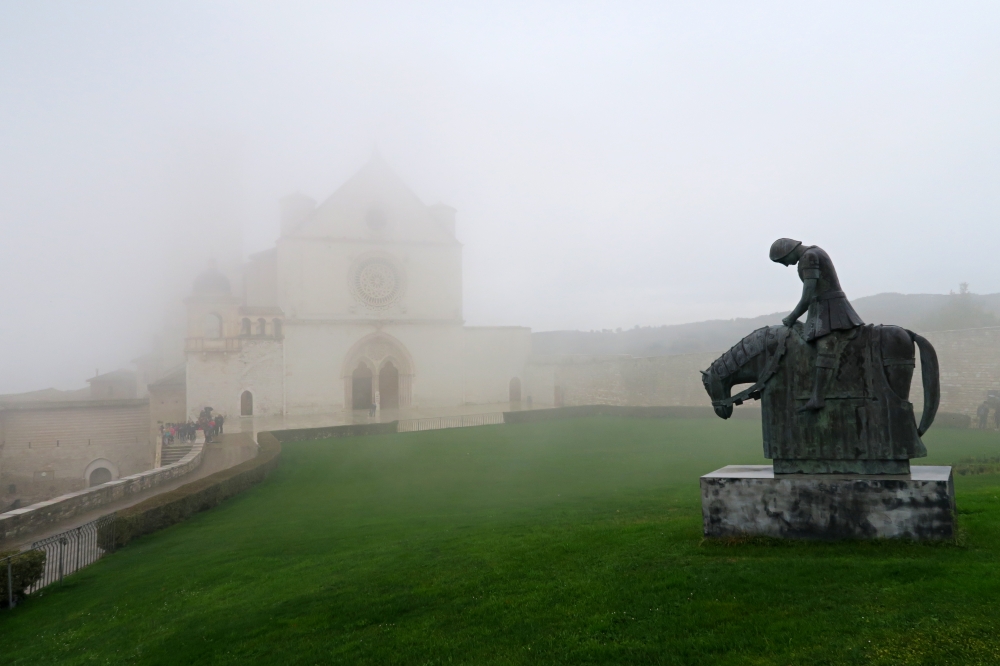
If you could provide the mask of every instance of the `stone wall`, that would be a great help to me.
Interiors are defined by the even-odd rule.
[[[156,454],[154,466],[160,466],[160,458],[162,451],[162,437],[159,429],[163,424],[174,423],[182,423],[187,420],[186,407],[186,374],[183,367],[161,380],[148,385],[147,390],[150,414],[149,418],[150,428],[150,438],[154,443]]]
[[[253,415],[262,416],[280,414],[284,411],[283,358],[283,340],[266,337],[234,338],[239,344],[239,350],[231,352],[189,352],[186,370],[186,419],[196,420],[204,407],[212,407],[215,413],[224,415],[227,419],[234,419],[241,415],[241,395],[248,390],[252,396]]]
[[[6,404],[0,410],[0,497],[5,503],[18,499],[24,504],[87,488],[90,474],[99,466],[109,471],[111,480],[153,468],[155,458],[155,442],[150,438],[149,403],[144,399],[127,400],[99,400]]]
[[[985,400],[988,391],[1000,390],[1000,327],[932,332],[923,334],[933,345],[937,353],[941,370],[941,400],[940,411],[975,415],[977,407]],[[917,412],[922,410],[923,393],[920,376],[920,367],[918,363],[913,379],[910,398]]]
[[[203,458],[203,444],[197,443],[183,459],[171,465],[124,477],[95,487],[66,494],[22,508],[0,514],[0,548],[14,544],[20,539],[43,530],[60,522],[159,486],[171,480],[187,474],[199,466]]]
[[[637,358],[629,356],[582,356],[534,358],[527,368],[526,394],[532,397],[533,404],[548,405],[593,405],[597,404],[646,406],[663,405],[686,406],[707,406],[709,402],[701,381],[700,371],[707,368],[720,353],[711,352],[694,354]]]
[[[534,405],[591,405],[595,404],[649,406],[656,405],[707,406],[708,400],[701,383],[700,370],[706,369],[721,352],[639,358],[628,356],[589,356],[533,357],[526,371],[526,395],[531,395]],[[973,415],[990,390],[1000,391],[1000,327],[935,332],[923,334],[936,349],[941,370],[942,397],[939,411]],[[923,393],[918,360],[909,397],[918,413],[922,410]]]

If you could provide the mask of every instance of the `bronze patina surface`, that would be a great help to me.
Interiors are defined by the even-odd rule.
[[[805,260],[799,273],[804,285],[802,299],[782,325],[755,330],[719,358],[703,374],[703,381],[718,416],[728,419],[735,405],[749,399],[761,399],[764,454],[773,461],[775,474],[908,474],[910,459],[927,456],[920,437],[932,424],[941,394],[935,350],[926,339],[901,327],[885,325],[863,325],[844,295],[827,254],[820,249],[789,239],[780,239],[772,246],[771,259],[788,265]],[[916,424],[909,393],[915,362],[914,345],[920,350],[924,401],[920,426]],[[732,386],[748,383],[752,386],[731,397]],[[795,320],[806,311],[809,315],[804,326]]]

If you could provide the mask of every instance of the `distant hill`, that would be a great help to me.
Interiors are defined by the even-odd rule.
[[[672,355],[725,350],[747,334],[759,327],[780,324],[787,311],[754,317],[711,321],[656,327],[639,327],[617,331],[563,331],[537,332],[532,335],[533,353],[537,355],[566,355],[570,354],[603,355],[626,354],[638,357]],[[1000,325],[1000,294],[910,294],[884,293],[852,300],[855,309],[866,323],[896,324],[919,332]]]

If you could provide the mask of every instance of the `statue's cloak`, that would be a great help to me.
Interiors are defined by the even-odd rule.
[[[926,449],[917,432],[912,403],[894,392],[885,375],[880,341],[881,326],[865,325],[850,330],[831,333],[837,340],[837,362],[825,391],[825,407],[819,411],[803,412],[796,411],[810,398],[817,354],[815,345],[805,342],[800,325],[793,327],[786,338],[786,351],[776,372],[767,383],[762,395],[763,442],[765,457],[776,461],[775,470],[779,470],[779,461],[857,461],[853,470],[879,469],[878,461],[900,461],[900,466],[910,459],[926,456]],[[783,471],[835,471],[837,466],[810,465],[806,463],[792,468],[784,467]]]

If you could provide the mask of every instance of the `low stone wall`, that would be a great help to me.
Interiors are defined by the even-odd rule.
[[[358,424],[314,428],[294,429],[275,431],[269,433],[281,442],[289,442],[333,438],[337,438],[397,433],[398,421],[392,421],[384,423]]]
[[[66,494],[52,499],[0,514],[0,546],[14,542],[25,535],[42,530],[57,523],[135,495],[187,474],[201,465],[205,446],[199,443],[183,458],[174,464],[125,477],[91,488]]]
[[[595,416],[599,415],[632,418],[718,418],[711,407],[664,406],[583,405],[525,411],[504,412],[504,423],[534,423],[546,421]],[[732,418],[739,419],[761,420],[761,409],[752,407],[735,408]]]

